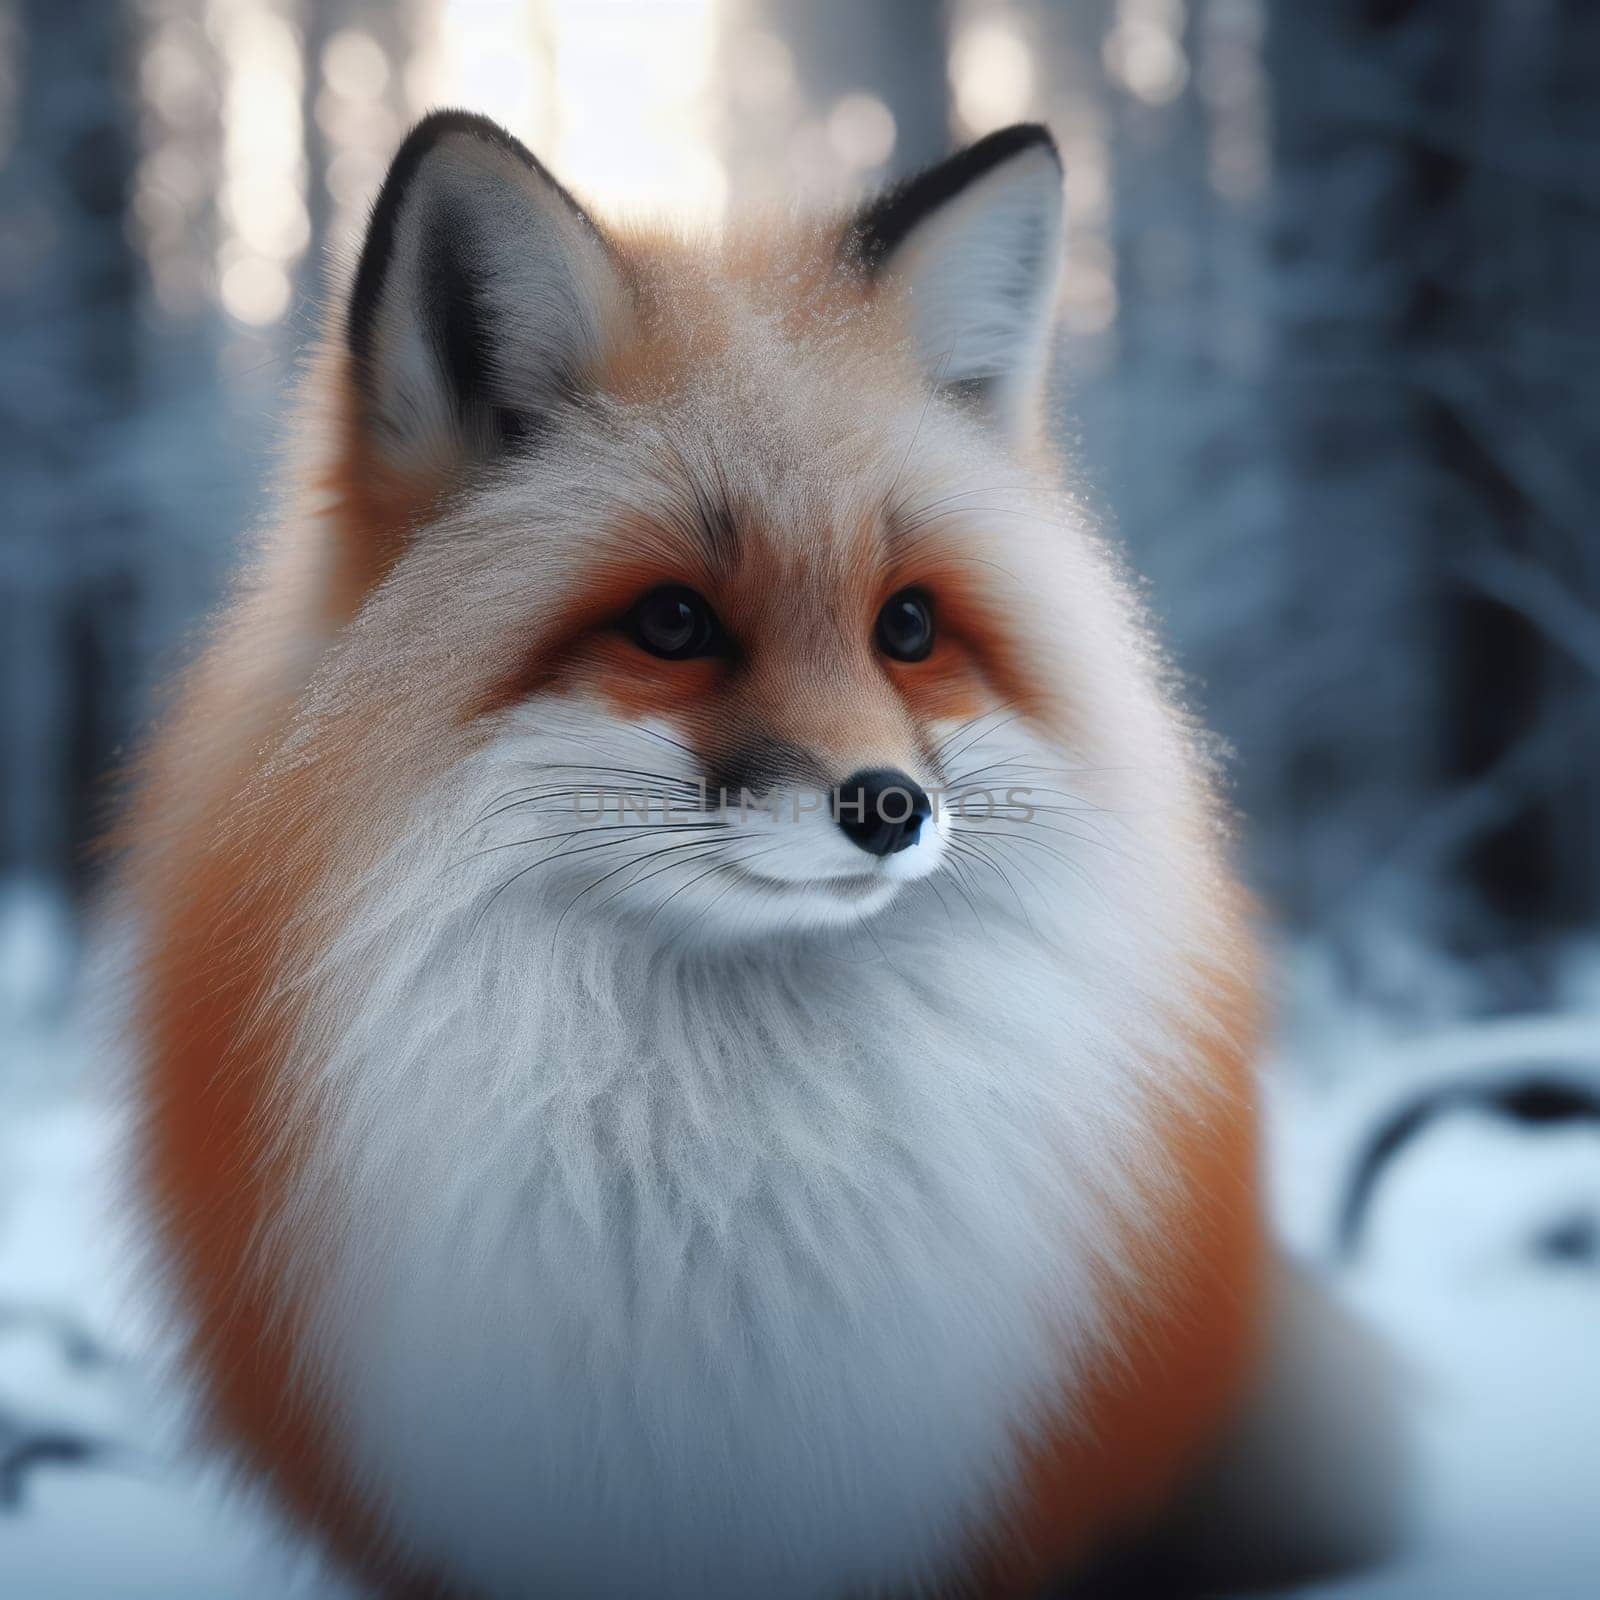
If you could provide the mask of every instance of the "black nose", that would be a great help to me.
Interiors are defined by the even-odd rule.
[[[858,847],[880,858],[904,849],[916,842],[924,822],[931,814],[931,803],[925,791],[906,774],[892,769],[876,769],[857,772],[840,785],[834,797],[834,816],[841,829]]]

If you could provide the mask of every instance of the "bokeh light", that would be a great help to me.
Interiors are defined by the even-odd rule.
[[[840,98],[829,113],[826,123],[829,142],[841,161],[853,169],[866,169],[878,166],[887,161],[894,150],[897,132],[893,115],[881,99],[867,93],[853,93]]]
[[[310,223],[305,202],[306,175],[302,123],[303,64],[300,32],[291,0],[209,0],[206,28],[220,54],[223,71],[223,177],[219,198],[221,230],[217,253],[218,288],[222,306],[237,320],[253,327],[277,322],[289,305],[291,290],[289,269],[310,243]]]
[[[974,137],[1027,116],[1033,91],[1033,67],[1031,53],[1015,22],[1004,15],[981,13],[956,32],[950,51],[950,78],[959,130],[964,137]]]
[[[1186,12],[1183,0],[1118,0],[1115,23],[1105,39],[1104,58],[1108,75],[1141,101],[1154,106],[1168,105],[1182,93],[1190,73],[1183,41]]]

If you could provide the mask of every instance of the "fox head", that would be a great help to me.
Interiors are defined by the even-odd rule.
[[[487,901],[546,903],[704,936],[849,924],[876,914],[920,885],[948,904],[1023,906],[1043,875],[1096,850],[1096,819],[1125,805],[1129,772],[1170,804],[1187,770],[1120,584],[1040,447],[1043,392],[1063,248],[1062,168],[1045,128],[1006,128],[845,216],[734,229],[714,243],[600,223],[509,134],[477,116],[440,112],[413,130],[377,198],[333,359],[341,410],[327,431],[337,540],[329,603],[341,624],[302,719],[304,741],[345,749],[327,768],[364,777],[342,810],[369,843],[410,799],[449,826]]]

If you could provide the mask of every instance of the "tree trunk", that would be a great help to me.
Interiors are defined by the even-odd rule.
[[[0,746],[6,757],[0,868],[63,879],[83,870],[78,844],[89,832],[98,786],[131,719],[140,672],[131,656],[142,531],[127,431],[136,403],[137,267],[123,226],[133,162],[132,117],[121,88],[128,79],[123,7],[30,0],[18,10],[12,47],[21,93],[14,145],[0,173],[0,406],[0,469],[8,500],[0,583]]]

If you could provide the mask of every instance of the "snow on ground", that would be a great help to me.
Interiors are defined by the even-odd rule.
[[[0,1131],[0,1595],[17,1600],[260,1600],[335,1594],[215,1472],[185,1463],[176,1446],[179,1420],[154,1383],[150,1340],[123,1287],[127,1276],[102,1206],[106,1176],[118,1163],[118,1119],[112,1108],[85,1093],[7,1105]],[[43,1443],[36,1466],[17,1455]]]
[[[106,1090],[115,1074],[115,1043],[95,1036],[70,1003],[73,983],[65,911],[48,895],[15,883],[0,889],[0,1600],[345,1600],[342,1592],[211,1467],[194,1464],[179,1448],[183,1421],[167,1387],[158,1384],[155,1329],[132,1290],[137,1280],[116,1199],[123,1143],[121,1111]]]
[[[1355,1265],[1331,1266],[1332,1221],[1354,1148],[1383,1111],[1419,1085],[1531,1061],[1567,1061],[1597,1080],[1590,1020],[1479,1027],[1402,1049],[1363,1037],[1360,1070],[1275,1073],[1269,1100],[1270,1186],[1285,1238],[1298,1255],[1329,1266],[1340,1292],[1386,1336],[1414,1377],[1420,1469],[1414,1548],[1384,1573],[1319,1591],[1316,1600],[1591,1600],[1600,1593],[1600,1259],[1550,1245],[1600,1227],[1600,1129],[1518,1132],[1469,1113],[1445,1119],[1395,1162],[1379,1192],[1366,1245]],[[332,1600],[338,1589],[211,1471],[182,1460],[173,1408],[159,1398],[141,1314],[118,1286],[129,1278],[105,1205],[117,1159],[117,1112],[92,1089],[71,1030],[42,1018],[14,1033],[0,1053],[0,1465],[26,1440],[53,1446],[32,1466],[0,1474],[0,1595],[24,1600]]]
[[[1386,1109],[1441,1081],[1470,1081],[1533,1065],[1559,1066],[1600,1086],[1600,1030],[1594,1015],[1479,1025],[1401,1048],[1319,1088],[1282,1073],[1270,1098],[1269,1180],[1282,1233],[1299,1255],[1327,1264],[1343,1298],[1381,1332],[1414,1382],[1417,1495],[1413,1548],[1388,1572],[1319,1592],[1319,1600],[1348,1596],[1384,1600],[1590,1600],[1600,1595],[1600,1257],[1592,1246],[1600,1225],[1600,1129],[1592,1125],[1530,1131],[1470,1110],[1443,1117],[1393,1162],[1376,1196],[1364,1247],[1354,1264],[1334,1262],[1334,1219],[1354,1150]]]

